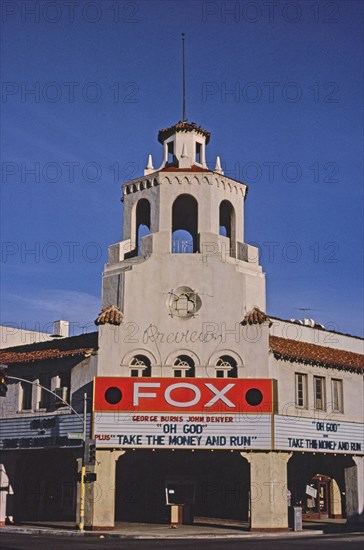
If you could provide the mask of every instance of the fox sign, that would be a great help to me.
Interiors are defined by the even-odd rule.
[[[98,377],[95,381],[95,388],[94,411],[120,411],[171,412],[182,411],[193,412],[221,412],[225,411],[231,413],[272,413],[272,381],[265,379],[213,379],[209,378],[193,379],[155,378],[120,378]]]
[[[148,448],[215,448],[236,449],[271,448],[271,415],[273,408],[272,381],[264,379],[222,379],[126,378],[97,377],[94,383],[94,437],[98,447]]]

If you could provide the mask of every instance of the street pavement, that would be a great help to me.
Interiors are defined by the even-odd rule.
[[[364,535],[359,533],[336,533],[325,535],[303,536],[270,537],[266,536],[258,538],[221,539],[163,539],[154,539],[146,540],[136,539],[132,540],[106,535],[72,537],[65,535],[61,537],[47,534],[41,535],[36,535],[16,533],[6,533],[2,530],[0,537],[0,550],[29,550],[33,549],[46,550],[79,550],[120,549],[124,550],[149,549],[177,550],[181,549],[206,550],[236,550],[240,549],[253,550],[301,550],[314,549],[327,550],[349,548],[353,550],[362,550],[364,546]]]
[[[189,548],[199,550],[209,549],[214,550],[230,548],[228,549],[266,550],[305,549],[310,548],[323,550],[335,548],[340,550],[350,544],[350,550],[363,550],[364,546],[363,526],[346,524],[346,520],[304,521],[304,528],[301,532],[267,533],[254,533],[242,529],[241,525],[230,522],[220,525],[203,522],[192,525],[183,525],[174,530],[168,525],[128,523],[116,523],[115,529],[109,532],[81,532],[76,529],[74,524],[61,522],[16,525],[0,527],[0,550],[26,550],[36,548],[49,550],[84,549],[90,550],[102,548],[110,549],[115,548],[126,550],[151,548],[176,549]]]

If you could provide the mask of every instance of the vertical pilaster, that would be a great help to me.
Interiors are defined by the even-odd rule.
[[[287,463],[293,453],[285,453],[269,452],[265,453],[257,452],[240,454],[247,459],[250,464],[250,475],[251,529],[253,531],[281,531],[288,530],[287,476]]]
[[[350,522],[357,522],[364,523],[364,456],[353,456],[352,458],[355,463],[355,465],[345,469],[345,481],[346,503],[346,510],[347,520]]]
[[[97,476],[96,481],[86,485],[85,527],[93,530],[110,529],[114,528],[115,516],[115,494],[116,472],[116,461],[126,452],[121,450],[97,450],[96,455],[96,463],[94,467],[94,471]]]

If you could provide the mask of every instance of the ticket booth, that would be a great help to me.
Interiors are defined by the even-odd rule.
[[[193,524],[193,509],[195,501],[195,488],[196,484],[194,478],[182,477],[168,477],[165,481],[165,489],[166,503],[171,509],[171,527],[175,528],[183,524]]]

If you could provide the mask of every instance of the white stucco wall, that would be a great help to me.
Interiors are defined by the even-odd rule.
[[[34,343],[39,342],[47,341],[52,339],[51,334],[45,332],[22,329],[22,328],[15,326],[10,326],[0,325],[0,349],[9,347],[26,345]],[[53,327],[50,325],[50,329]]]
[[[355,353],[364,354],[364,340],[360,338],[331,331],[318,328],[313,328],[290,322],[289,320],[284,321],[273,317],[270,332],[271,335],[294,340],[302,341],[331,348],[345,350]]]
[[[265,309],[265,294],[264,275],[256,269],[244,269],[243,262],[223,261],[217,256],[211,256],[204,262],[201,254],[163,254],[153,253],[145,262],[134,264],[131,270],[125,272],[123,309],[124,321],[120,327],[100,327],[99,375],[125,375],[128,371],[120,368],[123,363],[126,367],[129,355],[150,351],[154,357],[153,364],[162,365],[165,373],[177,355],[193,350],[196,365],[209,366],[217,353],[226,354],[231,350],[237,353],[242,359],[238,364],[255,366],[258,356],[264,354],[267,362],[268,330],[262,338],[260,334],[261,327],[252,327],[243,330],[240,323],[245,313],[255,306]],[[193,318],[183,319],[171,316],[168,304],[171,292],[181,286],[188,286],[198,294],[202,303],[201,308]],[[258,350],[263,345],[264,352]],[[202,368],[199,375],[204,376]],[[254,355],[250,350],[254,346]],[[117,340],[116,346],[112,340]]]
[[[364,383],[362,374],[332,368],[328,368],[312,365],[306,365],[302,363],[293,363],[288,361],[275,359],[271,352],[269,357],[270,375],[278,381],[278,413],[287,416],[322,419],[323,420],[329,420],[355,422],[363,422]],[[295,407],[295,373],[300,373],[307,374],[308,405],[307,408]],[[317,411],[314,407],[314,386],[313,377],[316,376],[324,377],[326,389],[326,411]],[[332,411],[332,379],[338,379],[343,381],[343,413],[335,412]]]

